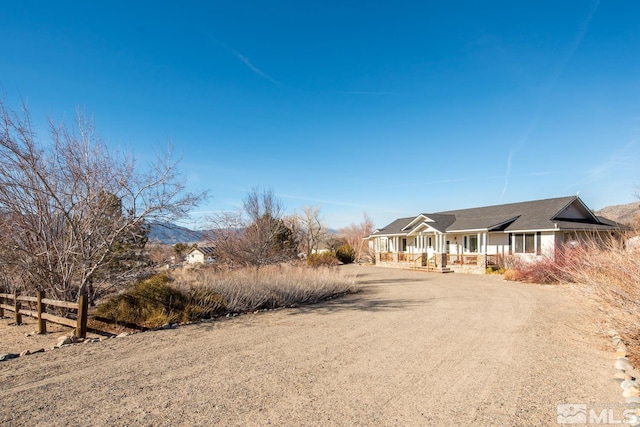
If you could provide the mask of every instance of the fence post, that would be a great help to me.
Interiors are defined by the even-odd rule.
[[[4,307],[3,309],[0,305],[0,318],[4,318]],[[4,304],[4,297],[0,297],[0,304]]]
[[[15,321],[16,325],[18,325],[22,324],[22,317],[20,313],[19,314],[20,309],[20,305],[21,305],[18,299],[18,291],[14,289],[14,303],[15,317]]]
[[[37,294],[37,307],[38,329],[38,334],[46,334],[46,320],[42,318],[42,314],[44,311],[44,304],[41,302],[44,296],[44,292],[38,289]]]
[[[80,294],[78,304],[78,311],[77,320],[76,333],[75,334],[77,338],[86,338],[87,326],[87,322],[88,300],[86,292],[83,290]]]

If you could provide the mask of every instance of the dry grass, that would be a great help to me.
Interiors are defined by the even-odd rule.
[[[139,281],[119,294],[109,299],[97,307],[97,315],[116,324],[132,324],[144,327],[155,328],[168,323],[185,322],[211,317],[224,310],[221,296],[202,288],[185,291],[174,286],[171,278],[163,274],[158,274]]]
[[[195,268],[186,268],[174,271],[171,275],[159,274],[140,281],[99,305],[97,309],[97,315],[117,324],[133,324],[144,327],[155,328],[168,323],[181,323],[214,317],[228,313],[238,313],[315,303],[339,295],[354,291],[355,278],[342,273],[339,269],[322,267],[314,268],[288,265],[263,267],[259,269],[249,268],[234,270],[223,270],[205,267]]]
[[[181,289],[192,292],[198,290],[210,292],[220,295],[227,311],[237,313],[280,307],[288,307],[304,304],[310,304],[353,291],[355,280],[352,276],[342,273],[340,269],[332,268],[311,268],[287,265],[266,266],[259,269],[252,268],[233,270],[217,270],[213,268],[184,269],[173,272],[174,285]]]

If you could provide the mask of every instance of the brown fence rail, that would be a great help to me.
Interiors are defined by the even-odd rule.
[[[478,257],[477,255],[461,254],[447,254],[447,265],[476,265]]]
[[[56,300],[45,298],[43,292],[38,291],[36,297],[20,295],[16,292],[12,294],[6,293],[0,293],[0,317],[4,317],[4,310],[14,312],[16,324],[22,324],[22,315],[24,315],[38,319],[38,333],[46,333],[46,323],[47,321],[72,327],[75,327],[75,335],[80,338],[86,338],[87,326],[87,315],[88,301],[86,295],[81,294],[77,303]],[[72,309],[77,311],[77,317],[75,320],[45,312],[47,306],[59,307]],[[28,303],[23,308],[23,302]]]

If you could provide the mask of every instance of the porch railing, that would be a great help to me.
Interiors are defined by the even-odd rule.
[[[478,259],[478,254],[447,254],[447,265],[477,265]]]
[[[411,256],[412,254],[405,252],[399,252],[398,255],[398,261],[401,262],[411,261]]]
[[[381,252],[380,255],[380,261],[383,262],[393,262],[394,260],[393,253],[389,252]]]
[[[428,258],[425,263],[423,258],[424,254],[419,254],[408,252],[380,252],[380,262],[402,262],[409,263],[414,267],[420,267],[429,266],[436,267],[435,257]],[[501,256],[500,254],[448,254],[447,253],[446,260],[447,265],[478,265],[479,259],[479,255],[486,257],[486,266],[494,266],[498,264]]]

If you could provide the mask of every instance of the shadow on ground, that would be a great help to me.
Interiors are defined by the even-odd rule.
[[[301,306],[289,309],[288,315],[297,315],[303,313],[331,314],[336,312],[345,311],[363,311],[372,312],[395,311],[405,310],[412,307],[427,304],[430,300],[400,299],[392,299],[388,298],[382,299],[376,299],[371,295],[374,293],[364,290],[354,294],[348,295],[327,301],[320,302],[320,303]]]

